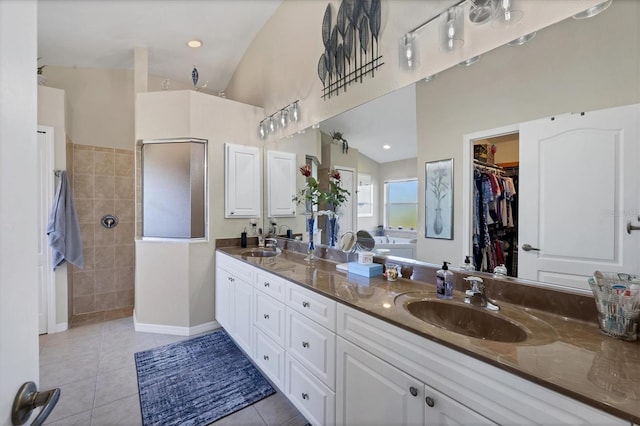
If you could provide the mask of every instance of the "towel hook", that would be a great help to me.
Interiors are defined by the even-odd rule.
[[[108,229],[113,228],[118,224],[119,220],[117,216],[115,215],[107,214],[109,215],[106,215],[101,218],[101,225]]]

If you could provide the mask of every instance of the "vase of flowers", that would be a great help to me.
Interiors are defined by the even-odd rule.
[[[308,257],[305,259],[310,261],[315,258],[314,234],[315,218],[314,208],[324,199],[324,193],[319,190],[319,183],[311,174],[311,167],[307,164],[299,168],[300,172],[306,179],[305,186],[297,192],[293,199],[298,205],[304,203],[307,216],[307,224],[309,235]]]
[[[328,190],[325,192],[323,197],[327,202],[331,211],[329,216],[330,226],[330,246],[334,248],[336,241],[337,211],[347,200],[350,195],[350,192],[342,187],[341,176],[339,170],[331,170],[329,174],[329,181]]]

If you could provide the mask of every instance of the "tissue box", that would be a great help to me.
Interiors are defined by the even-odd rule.
[[[360,276],[371,277],[378,276],[383,274],[383,266],[377,263],[367,264],[361,264],[357,262],[348,262],[348,273],[351,274],[362,275]]]

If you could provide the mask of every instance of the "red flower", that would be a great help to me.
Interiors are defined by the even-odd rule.
[[[337,170],[333,170],[331,174],[330,172],[330,177],[338,181],[342,180],[341,179],[341,176],[339,171]]]
[[[309,165],[308,164],[300,168],[300,171],[302,175],[306,177],[310,177],[311,175],[311,170]]]

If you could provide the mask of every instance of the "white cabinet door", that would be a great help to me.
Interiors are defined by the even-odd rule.
[[[336,424],[344,425],[422,425],[424,421],[424,384],[342,338],[338,337],[337,342]]]
[[[292,200],[296,192],[296,179],[297,175],[296,154],[283,152],[271,151],[267,151],[267,191],[268,217],[293,217],[296,213],[296,203]]]
[[[215,317],[218,322],[229,334],[233,334],[233,327],[230,307],[233,306],[233,288],[231,287],[235,278],[222,268],[217,268],[216,271],[215,296]]]
[[[423,398],[425,410],[424,418],[425,420],[425,425],[444,425],[448,426],[461,425],[495,425],[497,424],[438,391],[426,385]]]
[[[335,393],[319,380],[292,356],[288,352],[286,355],[286,379],[285,392],[288,398],[312,425],[331,425],[335,424]]]
[[[246,217],[256,217],[260,216],[260,208],[261,204],[260,189],[261,170],[260,163],[260,152],[258,147],[229,144],[225,144],[225,218]]]
[[[627,232],[627,224],[637,225],[639,200],[639,127],[640,107],[638,104],[578,114],[570,114],[524,123],[520,125],[519,228],[518,277],[590,290],[586,279],[596,270],[616,271],[636,274],[640,272],[639,252],[640,232]],[[525,244],[537,249],[531,251]]]
[[[234,291],[233,309],[233,332],[232,336],[245,352],[249,354],[253,353],[251,344],[253,331],[252,312],[253,287],[249,284],[243,281],[236,279],[232,287]]]

